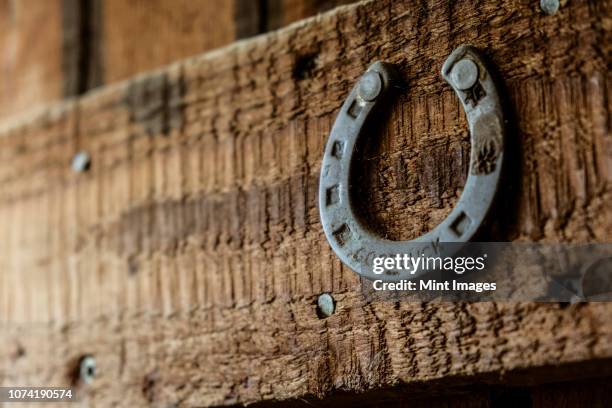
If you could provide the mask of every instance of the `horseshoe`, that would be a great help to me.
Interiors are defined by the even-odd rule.
[[[398,254],[412,256],[452,256],[466,242],[470,241],[482,224],[491,206],[497,190],[502,167],[504,144],[504,119],[496,87],[490,74],[476,50],[470,46],[462,45],[453,51],[444,64],[441,71],[442,76],[451,86],[461,101],[469,126],[471,146],[469,173],[462,193],[456,205],[448,216],[432,230],[413,240],[407,241],[391,241],[378,236],[372,232],[356,217],[350,193],[350,171],[357,141],[367,120],[388,94],[393,79],[391,66],[378,61],[371,65],[353,88],[341,108],[328,138],[322,163],[319,187],[319,201],[320,217],[325,235],[333,250],[343,263],[365,278],[392,281],[417,278],[427,272],[424,268],[410,272],[404,271],[386,271],[381,275],[373,272],[373,260],[378,257],[394,257]]]

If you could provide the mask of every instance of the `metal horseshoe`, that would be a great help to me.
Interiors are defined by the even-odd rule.
[[[392,80],[392,68],[385,63],[375,62],[367,70],[354,87],[342,106],[330,133],[325,150],[321,171],[319,189],[319,204],[321,221],[326,237],[337,256],[350,268],[365,278],[392,281],[417,278],[427,271],[423,270],[407,272],[387,271],[382,275],[372,272],[373,260],[378,257],[393,257],[397,254],[436,256],[449,255],[444,249],[447,242],[454,253],[458,244],[470,241],[483,222],[492,204],[500,178],[504,146],[504,119],[497,90],[490,73],[474,48],[463,45],[453,51],[444,64],[441,71],[443,78],[450,84],[461,101],[467,117],[471,139],[471,151],[468,177],[463,191],[456,205],[448,216],[432,230],[414,240],[406,241],[391,241],[373,234],[355,215],[350,192],[350,171],[356,143],[369,116],[388,94]]]

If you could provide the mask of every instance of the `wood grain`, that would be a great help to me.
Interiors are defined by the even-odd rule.
[[[43,1],[21,0],[1,0],[0,5],[0,45],[3,51],[0,61],[3,79],[0,83],[0,118],[9,117],[69,97],[82,94],[91,89],[169,64],[175,61],[226,45],[238,39],[249,37],[281,27],[353,0],[269,0],[261,1],[247,0],[138,0],[129,2],[118,0],[55,0]]]
[[[176,1],[158,0],[140,0],[127,2],[122,0],[103,0],[101,4],[101,24],[100,37],[102,52],[103,83],[110,83],[139,73],[166,65],[179,59],[187,57],[228,44],[236,39],[235,12],[235,2],[224,0],[180,0]]]
[[[101,50],[97,62],[100,66],[100,82],[93,81],[91,87],[110,83],[169,64],[179,59],[195,55],[230,43],[235,40],[249,37],[286,26],[292,23],[355,0],[183,0],[176,1],[162,0],[140,0],[128,2],[120,0],[88,0],[89,8],[98,10],[90,16],[91,24],[97,28],[94,36],[89,39],[91,47],[97,47]]]
[[[356,0],[264,0],[266,11],[265,17],[266,21],[266,31],[280,28],[286,26],[291,23],[328,11],[339,6],[354,3]]]
[[[1,0],[0,5],[0,66],[1,73],[0,86],[0,118],[23,112],[59,99],[63,97],[63,80],[62,53],[63,41],[61,0],[38,1],[34,0]]]
[[[382,0],[358,3],[267,35],[233,45],[99,91],[7,125],[0,130],[0,310],[1,321],[0,378],[1,384],[68,384],[80,355],[95,355],[100,372],[94,383],[81,389],[86,400],[96,405],[202,406],[285,400],[427,385],[441,391],[450,384],[544,382],[605,374],[612,354],[612,305],[601,303],[571,305],[535,304],[366,303],[355,274],[342,266],[329,249],[318,220],[316,191],[322,150],[334,116],[351,86],[371,62],[381,59],[396,64],[404,81],[396,101],[372,131],[359,173],[362,213],[373,227],[391,238],[408,238],[428,229],[452,209],[465,177],[469,144],[466,122],[457,100],[437,72],[453,48],[468,41],[484,51],[505,81],[511,142],[510,171],[486,236],[492,239],[603,242],[611,240],[610,43],[610,2],[573,1],[553,16],[543,15],[535,2],[418,2]],[[336,314],[319,320],[315,306],[318,294],[331,291],[338,305]],[[90,172],[78,174],[69,169],[72,155],[83,148],[93,157]]]

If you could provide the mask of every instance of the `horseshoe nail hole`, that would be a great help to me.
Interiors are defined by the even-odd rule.
[[[337,204],[340,200],[339,193],[339,185],[333,185],[335,186],[329,187],[326,191],[326,205],[328,206]]]
[[[361,105],[360,105],[356,99],[355,99],[350,106],[348,110],[348,115],[354,119],[358,117],[362,109]]]
[[[311,78],[314,76],[314,72],[317,66],[317,53],[309,53],[298,57],[295,62],[293,69],[293,78],[299,81]]]
[[[465,99],[466,103],[470,103],[472,106],[476,106],[482,98],[486,97],[486,92],[480,83],[480,82],[475,83],[470,89],[464,91],[465,93]]]
[[[453,232],[459,237],[461,237],[469,227],[471,223],[471,219],[464,213],[466,212],[461,212],[455,219],[452,223],[450,227]]]
[[[344,144],[344,143],[340,141],[336,141],[333,143],[331,155],[339,159],[341,159],[343,154]]]
[[[341,226],[333,232],[334,237],[339,245],[343,246],[349,241],[351,234],[350,227],[346,224],[344,224]]]

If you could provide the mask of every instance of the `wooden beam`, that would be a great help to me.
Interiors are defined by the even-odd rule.
[[[264,17],[266,21],[265,27],[267,31],[278,29],[292,23],[303,19],[332,9],[339,6],[354,3],[356,0],[263,0],[266,13]]]
[[[126,2],[122,0],[88,0],[84,3],[97,13],[91,13],[90,23],[96,30],[90,41],[90,47],[99,49],[99,56],[91,59],[97,63],[101,82],[92,81],[90,88],[103,83],[108,84],[145,71],[161,67],[182,58],[189,57],[230,43],[235,40],[249,37],[286,26],[291,23],[356,0],[151,0],[144,2]]]
[[[142,72],[160,67],[180,59],[195,55],[230,43],[236,39],[235,0],[151,0],[143,2],[126,2],[122,0],[103,0],[100,5],[101,13],[99,39],[101,43],[101,60],[104,83],[112,83]]]
[[[101,90],[4,126],[0,132],[0,339],[0,377],[3,385],[68,385],[79,357],[90,353],[98,361],[98,377],[81,391],[97,405],[217,405],[333,395],[340,391],[356,392],[427,383],[441,387],[453,380],[500,382],[506,375],[547,367],[573,367],[572,376],[581,377],[581,369],[612,358],[612,305],[605,303],[578,305],[532,304],[366,303],[355,274],[343,267],[331,252],[319,226],[316,193],[322,150],[336,112],[353,83],[374,59],[396,63],[406,86],[378,128],[373,128],[359,173],[364,199],[360,209],[372,227],[395,239],[410,238],[429,228],[451,211],[465,178],[469,145],[465,118],[451,90],[438,76],[442,63],[455,46],[468,42],[483,50],[503,78],[512,119],[507,125],[515,152],[507,158],[511,168],[487,238],[608,243],[612,239],[610,113],[610,2],[571,1],[552,17],[542,13],[535,2],[419,2],[380,0],[359,3]],[[333,293],[338,311],[327,319],[319,319],[314,306],[321,291]],[[81,149],[93,158],[88,173],[73,173],[69,160]]]
[[[0,58],[3,79],[0,83],[0,117],[5,118],[69,97],[75,96],[102,85],[112,83],[146,71],[159,68],[172,62],[226,45],[238,39],[254,36],[354,0],[153,0],[143,2],[127,2],[120,0],[53,0],[43,1],[22,0],[18,1],[0,1],[0,46],[3,52]]]
[[[0,88],[0,117],[5,117],[39,107],[62,98],[63,92],[64,69],[61,51],[65,40],[62,25],[63,20],[61,0],[36,1],[23,0],[21,1],[0,1],[0,67],[1,71]]]

